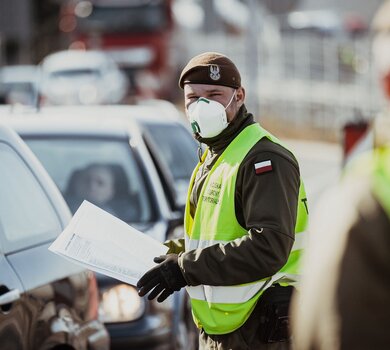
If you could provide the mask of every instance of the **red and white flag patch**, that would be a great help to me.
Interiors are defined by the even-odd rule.
[[[272,165],[272,164],[271,160],[267,160],[265,161],[259,162],[254,164],[255,172],[256,174],[260,174],[271,171],[273,170]]]

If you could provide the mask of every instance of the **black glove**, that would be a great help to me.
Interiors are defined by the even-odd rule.
[[[154,262],[159,264],[146,272],[140,279],[137,284],[139,289],[138,295],[143,296],[153,289],[153,291],[148,295],[148,299],[151,300],[155,298],[159,295],[157,299],[158,302],[162,302],[175,291],[178,291],[188,283],[185,280],[178,264],[178,254],[167,254],[169,255],[164,255],[154,258]]]

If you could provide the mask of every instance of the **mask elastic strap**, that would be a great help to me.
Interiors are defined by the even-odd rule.
[[[235,96],[237,90],[235,89],[233,94],[229,102],[225,108],[225,110],[229,107],[233,100],[233,99]]]
[[[202,157],[203,153],[202,146],[201,142],[197,141],[199,142],[198,147],[197,153],[198,153],[199,162],[202,162]]]

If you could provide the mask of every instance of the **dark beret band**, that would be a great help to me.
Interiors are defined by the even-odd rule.
[[[196,56],[190,60],[183,70],[179,80],[179,86],[183,89],[185,84],[189,83],[194,84],[202,84],[226,86],[236,88],[241,87],[241,76],[235,64],[226,56],[215,52],[207,52]]]

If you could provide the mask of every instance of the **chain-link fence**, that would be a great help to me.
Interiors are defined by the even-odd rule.
[[[345,122],[361,118],[370,119],[383,107],[384,101],[379,88],[377,74],[373,65],[371,53],[371,36],[367,35],[354,38],[344,37],[323,36],[312,33],[297,33],[274,34],[270,35],[263,34],[258,36],[258,53],[259,61],[257,65],[247,64],[251,49],[245,36],[220,34],[206,35],[191,33],[192,34],[181,33],[186,43],[188,57],[206,51],[216,51],[224,53],[235,61],[242,73],[243,84],[249,81],[252,73],[258,77],[254,91],[247,91],[247,94],[255,94],[259,101],[260,110],[256,113],[265,123],[284,128],[291,133],[301,134],[313,132],[313,137],[335,139]]]

